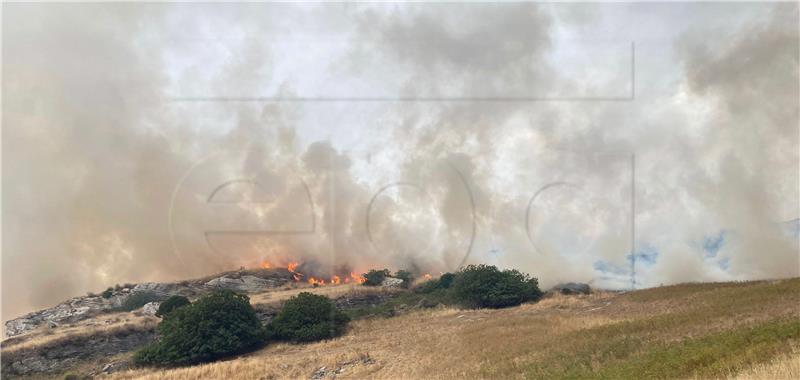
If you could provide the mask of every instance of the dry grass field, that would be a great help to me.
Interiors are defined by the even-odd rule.
[[[779,357],[766,363],[757,364],[742,372],[732,377],[736,380],[750,380],[773,379],[796,379],[800,378],[800,352],[794,352],[791,354]]]
[[[438,308],[412,311],[392,318],[370,318],[354,321],[346,335],[333,340],[310,344],[272,344],[251,354],[225,361],[189,367],[166,369],[138,369],[112,374],[113,379],[200,379],[359,378],[411,379],[428,378],[605,378],[609,379],[642,378],[719,378],[764,379],[800,378],[800,279],[738,283],[686,284],[622,293],[598,292],[588,296],[554,296],[533,304],[498,310],[460,310],[452,308]],[[290,294],[252,297],[254,301],[276,300]],[[340,291],[333,288],[318,288],[322,292],[332,294]]]
[[[78,337],[102,334],[111,334],[121,330],[132,329],[155,329],[160,319],[153,316],[143,315],[139,313],[117,312],[99,315],[93,318],[74,323],[55,329],[51,329],[44,326],[18,337],[6,339],[2,343],[2,353],[7,354],[21,350],[49,344],[62,340],[69,340]]]

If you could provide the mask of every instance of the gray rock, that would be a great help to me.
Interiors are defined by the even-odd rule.
[[[160,304],[160,302],[150,302],[146,304],[141,308],[142,313],[146,314],[147,315],[155,315],[157,312],[159,308]]]
[[[571,282],[569,283],[565,283],[556,285],[552,290],[557,291],[563,294],[591,294],[591,289],[589,285],[584,283],[575,283]]]
[[[7,321],[5,325],[7,337],[19,335],[36,328],[40,326],[57,326],[64,322],[73,322],[82,320],[88,318],[96,312],[113,307],[118,300],[112,298],[108,299],[100,297],[76,297],[50,308],[30,313],[19,318]]]
[[[18,335],[22,333],[33,329],[38,326],[38,323],[33,319],[25,317],[23,317],[7,321],[5,324],[6,335],[9,337]]]
[[[253,292],[276,286],[276,282],[251,275],[245,275],[238,278],[231,278],[226,276],[215,278],[205,283],[205,285],[210,287],[242,291],[247,292]]]
[[[386,277],[381,284],[382,286],[389,287],[395,287],[400,286],[403,282],[403,280],[401,279],[396,278],[392,277]]]
[[[326,367],[323,366],[315,371],[311,378],[314,379],[322,379],[326,377],[327,375]]]
[[[165,298],[174,295],[181,295],[189,297],[199,297],[214,288],[223,288],[246,292],[255,292],[274,287],[280,286],[291,279],[291,274],[287,271],[266,271],[262,270],[258,272],[227,272],[226,274],[208,281],[203,280],[183,281],[179,283],[159,283],[151,282],[138,284],[134,286],[111,291],[111,295],[107,298],[95,295],[73,298],[50,308],[30,313],[21,317],[5,322],[6,337],[11,337],[26,333],[41,326],[52,326],[51,322],[58,324],[75,322],[85,319],[100,312],[117,308],[123,305],[124,301],[133,294],[143,292],[149,292]]]
[[[121,371],[130,367],[129,363],[123,362],[111,362],[106,364],[102,367],[101,372],[108,374]]]
[[[154,293],[161,296],[167,296],[176,294],[180,291],[180,286],[170,283],[162,283],[149,282],[136,285],[131,291],[131,293],[146,292]]]

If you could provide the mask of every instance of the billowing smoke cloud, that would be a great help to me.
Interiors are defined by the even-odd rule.
[[[598,286],[627,287],[632,244],[636,247],[638,287],[677,282],[798,276],[798,237],[786,232],[784,221],[798,218],[798,12],[795,4],[624,5],[444,4],[426,5],[152,4],[148,5],[10,4],[3,11],[3,319],[114,283],[180,279],[272,261],[300,260],[320,274],[387,266],[433,272],[452,270],[465,263],[485,262],[532,272],[546,285],[565,280],[592,281]],[[635,82],[631,74],[631,42],[635,42]]]

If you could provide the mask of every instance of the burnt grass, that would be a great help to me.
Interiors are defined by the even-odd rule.
[[[33,375],[53,375],[63,373],[88,362],[108,360],[112,356],[129,352],[152,342],[156,336],[155,325],[148,324],[142,325],[129,324],[107,331],[69,335],[36,346],[17,349],[3,352],[1,359],[2,369],[0,373],[3,378],[12,378],[29,377]]]

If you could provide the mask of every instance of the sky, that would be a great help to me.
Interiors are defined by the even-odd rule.
[[[530,272],[545,287],[564,281],[580,281],[607,288],[645,287],[689,281],[727,281],[800,276],[798,233],[800,170],[798,63],[798,9],[795,3],[503,3],[39,4],[3,4],[2,49],[2,316],[4,320],[118,283],[179,280],[237,268],[301,261],[309,271],[323,276],[384,267],[430,273],[452,271],[465,264],[484,263]]]

